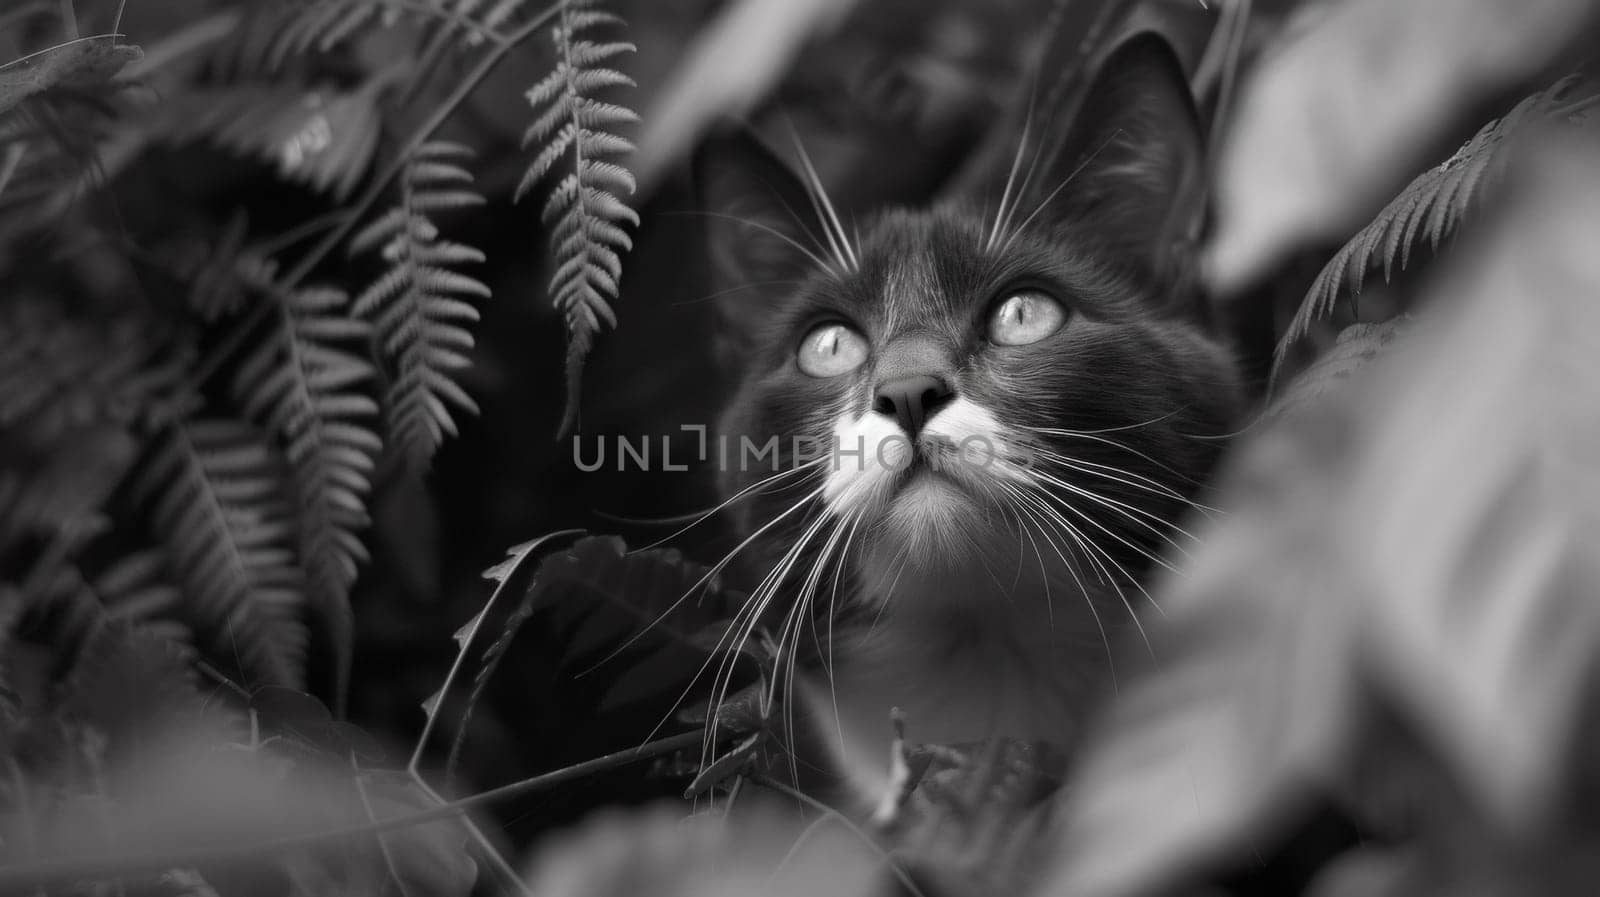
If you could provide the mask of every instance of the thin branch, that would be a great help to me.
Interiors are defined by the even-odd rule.
[[[446,803],[426,810],[376,821],[242,844],[175,850],[160,854],[147,851],[122,854],[54,858],[0,867],[0,893],[12,893],[78,879],[107,879],[177,868],[186,868],[284,853],[316,846],[336,840],[382,833],[461,816],[466,810],[504,799],[535,793],[636,762],[699,746],[704,733],[691,730]]]
[[[905,889],[915,897],[927,897],[915,883],[895,858],[891,855],[871,836],[846,815],[797,789],[783,782],[764,776],[755,776],[750,779],[755,784],[786,795],[838,822],[857,836],[878,854]]]
[[[392,0],[397,8],[446,21],[474,32],[498,46],[505,46],[514,39],[509,37],[469,16],[448,8],[442,8],[435,4],[420,2],[413,0]]]

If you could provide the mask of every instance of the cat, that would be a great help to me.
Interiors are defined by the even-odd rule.
[[[806,160],[798,172],[746,137],[704,154],[699,169],[715,275],[748,319],[741,380],[720,422],[725,439],[780,440],[777,460],[734,453],[723,465],[721,486],[762,579],[739,622],[739,635],[767,625],[788,655],[816,658],[791,672],[803,762],[828,767],[866,801],[880,796],[890,776],[891,708],[899,708],[916,742],[964,743],[995,735],[1070,744],[1113,671],[1110,648],[1152,603],[1143,587],[1241,412],[1242,393],[1232,354],[1204,323],[1191,281],[1193,239],[1203,212],[1201,128],[1181,69],[1162,39],[1147,33],[1125,40],[1104,57],[1075,112],[1029,128],[1007,171],[993,173],[985,188],[946,196],[926,208],[881,210],[857,230],[837,214]]]

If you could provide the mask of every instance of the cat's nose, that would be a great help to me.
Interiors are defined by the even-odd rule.
[[[908,437],[915,438],[929,417],[954,398],[954,391],[946,379],[933,375],[914,375],[895,378],[879,383],[875,391],[873,408],[878,413],[895,418]]]

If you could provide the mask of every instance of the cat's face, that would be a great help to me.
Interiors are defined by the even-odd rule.
[[[883,585],[908,569],[957,573],[1011,563],[1019,550],[1082,575],[1129,581],[1159,547],[1232,423],[1237,390],[1229,360],[1176,300],[1183,287],[1170,249],[1173,220],[1189,213],[1173,203],[1196,162],[1191,118],[1161,57],[1137,46],[1112,58],[1080,115],[1100,117],[1041,160],[1026,160],[988,206],[958,198],[925,210],[884,212],[853,234],[769,158],[731,190],[721,248],[745,282],[782,282],[780,287],[753,290],[740,301],[762,304],[748,335],[744,383],[722,422],[724,433],[757,446],[779,436],[778,459],[734,452],[723,469],[727,496],[738,496],[746,530],[771,545],[775,568],[791,567],[798,579],[840,560],[852,574]],[[810,219],[790,212],[816,208]]]

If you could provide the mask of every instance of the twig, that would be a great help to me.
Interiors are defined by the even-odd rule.
[[[392,0],[398,8],[414,12],[422,16],[436,18],[456,25],[474,32],[493,43],[502,46],[515,39],[502,34],[497,30],[469,16],[448,8],[442,8],[436,3],[415,2],[417,0]]]
[[[674,735],[460,799],[422,811],[377,821],[242,844],[178,850],[157,854],[145,850],[137,853],[79,857],[62,857],[0,867],[0,893],[16,893],[22,889],[78,879],[103,879],[176,868],[185,868],[282,853],[315,846],[331,841],[398,830],[429,822],[460,817],[465,810],[504,799],[542,791],[595,774],[700,745],[702,733],[696,730]]]
[[[915,897],[927,897],[910,877],[895,858],[891,855],[871,836],[846,815],[797,789],[780,781],[764,776],[754,776],[750,778],[754,784],[776,791],[792,798],[836,821],[852,832],[878,854],[904,888]]]
[[[345,210],[338,210],[313,218],[295,227],[262,240],[250,247],[250,251],[265,256],[269,256],[284,251],[303,240],[308,239],[321,231],[340,224],[346,216]]]
[[[563,7],[563,3],[556,3],[525,24],[486,54],[441,106],[413,133],[400,150],[351,207],[347,218],[302,257],[293,269],[285,275],[278,288],[283,293],[292,291],[335,249],[344,241],[386,191],[394,179],[404,171],[412,155],[435,134],[509,53],[544,27]],[[271,303],[263,303],[256,306],[216,347],[195,369],[195,380],[202,383],[210,379],[230,356],[240,348],[244,339],[271,309]]]
[[[354,752],[352,750],[350,758],[352,781],[368,821],[374,823],[379,821],[370,799],[366,788],[360,777],[361,770]],[[396,886],[401,897],[410,897],[392,852],[386,840],[381,834],[374,835],[390,877]]]

